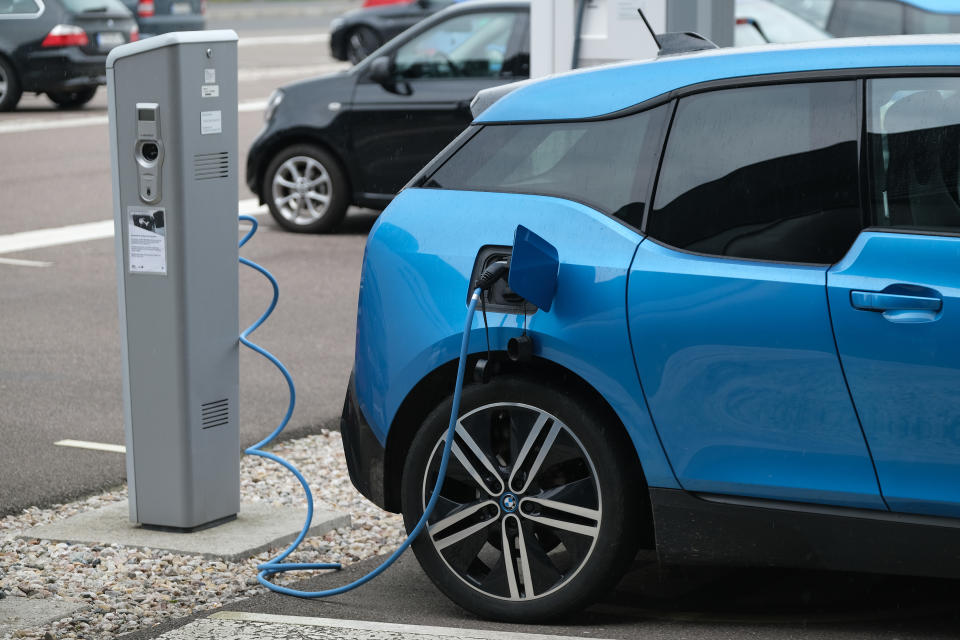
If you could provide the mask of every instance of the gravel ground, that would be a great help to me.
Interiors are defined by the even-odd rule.
[[[18,538],[34,526],[47,524],[127,498],[125,487],[84,500],[47,509],[32,508],[0,520],[0,595],[76,602],[82,607],[74,614],[44,627],[19,630],[0,638],[104,638],[152,626],[165,619],[215,609],[237,599],[267,592],[256,580],[256,565],[277,555],[279,548],[236,564],[142,548],[55,543],[43,540]],[[297,562],[336,562],[348,564],[393,550],[404,538],[401,516],[383,512],[359,494],[349,480],[339,432],[322,430],[321,434],[279,444],[269,450],[294,463],[310,482],[317,502],[351,514],[352,525],[306,541],[286,561]],[[301,505],[306,508],[301,486],[289,472],[265,459],[245,455],[241,465],[241,494],[244,501],[266,501],[279,505]],[[274,576],[277,584],[288,584],[303,578],[304,573]]]

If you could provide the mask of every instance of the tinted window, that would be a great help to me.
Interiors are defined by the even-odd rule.
[[[64,7],[70,12],[77,13],[123,12],[127,9],[120,0],[61,0]]]
[[[463,15],[449,19],[422,33],[399,48],[396,53],[395,64],[397,73],[406,78],[435,77],[492,77],[499,76],[504,67],[510,37],[519,16],[518,12],[483,12]]]
[[[0,0],[0,17],[11,15],[27,15],[39,13],[40,7],[35,0]]]
[[[865,36],[903,33],[904,9],[900,2],[881,0],[836,0],[827,30],[835,36]]]
[[[868,145],[870,156],[870,181],[875,224],[894,227],[957,231],[960,226],[960,164],[957,159],[960,146],[960,78],[901,78],[872,80],[868,82]]]
[[[522,193],[556,196],[586,203],[608,213],[612,213],[636,227],[640,226],[650,181],[657,159],[664,120],[669,107],[665,106],[618,119],[586,122],[486,126],[437,171],[425,185],[429,187]]]
[[[861,228],[857,186],[856,103],[854,81],[756,87],[717,91],[681,99],[669,137],[654,205],[647,228],[651,236],[673,246],[706,254],[796,262],[833,263],[845,253]]]

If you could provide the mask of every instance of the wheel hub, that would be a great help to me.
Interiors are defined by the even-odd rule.
[[[449,569],[470,587],[491,597],[507,600],[529,600],[552,593],[569,581],[591,557],[600,530],[601,498],[595,468],[587,453],[572,431],[555,417],[536,407],[515,403],[496,403],[480,407],[461,417],[456,428],[454,443],[438,505],[430,518],[427,531],[436,551]],[[422,499],[425,506],[434,486],[444,442],[443,436],[436,443],[422,481]]]

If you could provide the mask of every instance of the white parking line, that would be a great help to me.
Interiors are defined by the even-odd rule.
[[[0,254],[12,253],[113,237],[114,233],[114,220],[103,220],[102,221],[22,232],[0,236]],[[260,205],[257,199],[252,198],[239,201],[238,206],[238,214],[258,216],[267,213],[266,207]]]
[[[104,115],[64,118],[10,120],[0,123],[0,134],[22,133],[32,131],[103,125],[108,124],[108,117]],[[261,111],[266,107],[267,98],[262,98],[239,103],[238,112]]]
[[[13,266],[36,267],[47,267],[52,266],[53,262],[27,260],[8,258],[0,258],[0,264],[12,265]]]
[[[117,453],[126,453],[126,448],[122,445],[118,445],[86,441],[73,440],[69,439],[64,439],[54,443],[54,445],[68,447],[102,451]]]
[[[287,44],[303,44],[328,42],[330,38],[330,33],[319,33],[315,34],[284,35],[272,36],[248,37],[240,37],[238,43],[238,47],[262,46],[266,45]]]
[[[230,612],[218,612],[158,637],[165,640],[180,640],[221,637],[236,640],[262,640],[295,637],[304,640],[329,640],[333,638],[344,640],[382,640],[386,638],[425,640],[455,638],[459,640],[574,640],[571,636],[547,635],[507,631],[385,623],[363,621],[252,613]]]

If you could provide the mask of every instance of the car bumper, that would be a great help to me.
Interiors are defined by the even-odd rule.
[[[340,424],[341,435],[350,478],[353,484],[361,494],[382,509],[387,509],[385,495],[384,471],[385,461],[385,450],[371,430],[357,402],[353,374],[351,374]]]
[[[106,84],[106,55],[88,55],[75,47],[32,52],[23,62],[21,79],[24,91],[35,92],[61,91]]]

